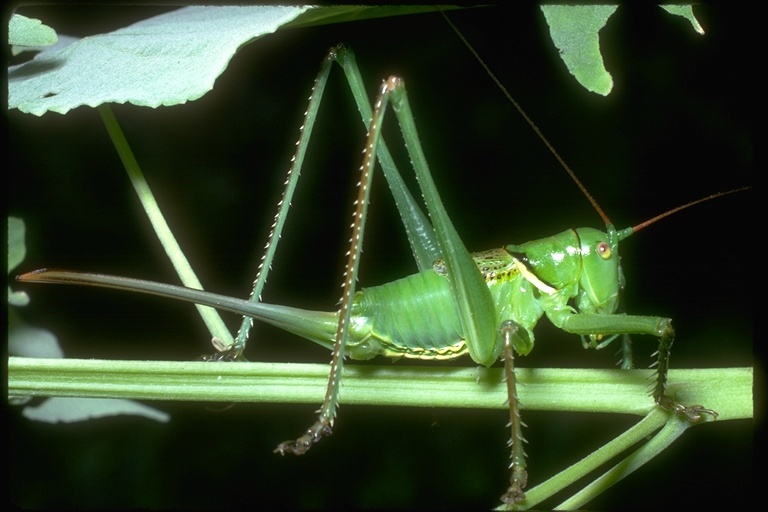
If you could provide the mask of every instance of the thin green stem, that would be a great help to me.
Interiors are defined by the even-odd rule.
[[[140,202],[150,221],[160,241],[182,282],[187,287],[199,289],[203,288],[167,223],[119,124],[114,114],[108,105],[100,105],[98,109],[103,122],[119,156]],[[231,344],[233,338],[218,312],[212,308],[204,306],[196,305],[199,312],[210,333],[221,340],[227,345]]]
[[[581,509],[587,503],[617,482],[632,473],[664,450],[694,424],[673,413],[657,408],[652,411],[639,423],[585,459],[609,460],[618,455],[633,445],[641,441],[657,429],[663,426],[650,440],[598,478],[555,508],[559,510],[568,510]]]

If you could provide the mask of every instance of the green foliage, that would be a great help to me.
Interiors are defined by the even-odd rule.
[[[8,33],[8,44],[20,47],[42,47],[56,44],[58,40],[56,33],[52,28],[42,24],[40,20],[28,18],[14,13],[9,20]]]

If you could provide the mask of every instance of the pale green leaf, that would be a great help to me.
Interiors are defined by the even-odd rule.
[[[36,406],[25,406],[21,414],[31,420],[50,423],[84,421],[97,418],[119,415],[131,415],[140,416],[166,423],[170,417],[166,413],[132,400],[120,398],[59,397],[55,396]],[[55,335],[47,330],[30,325],[22,321],[13,309],[9,312],[8,333],[8,351],[12,356],[21,357],[29,361],[41,359],[55,360],[64,358],[64,353]],[[37,396],[36,392],[11,398],[11,404],[25,404],[30,396]]]
[[[58,39],[55,30],[45,25],[39,19],[30,18],[17,14],[13,14],[9,20],[8,31],[8,43],[11,45],[29,47],[39,47],[50,46],[56,44]]]
[[[24,260],[26,254],[25,237],[25,225],[23,219],[8,216],[8,242],[7,266],[8,274]],[[8,301],[10,305],[19,306],[26,306],[29,302],[29,298],[27,294],[19,291],[15,292],[8,286]]]
[[[57,45],[46,49],[29,62],[8,68],[8,107],[39,116],[49,111],[64,114],[79,106],[97,107],[105,103],[130,103],[135,105],[153,107],[178,105],[198,99],[209,92],[241,46],[281,28],[322,24],[435,10],[435,6],[372,7],[358,6],[338,6],[322,8],[307,6],[191,6],[160,15],[112,32],[78,39],[61,36]]]
[[[703,28],[694,15],[692,5],[663,5],[660,7],[671,14],[683,17],[689,21],[696,32],[703,35],[705,33]]]
[[[605,68],[599,46],[599,32],[605,25],[608,19],[615,11],[618,6],[582,6],[548,5],[541,7],[549,26],[552,39],[570,73],[588,90],[603,95],[609,94],[613,86],[613,79]]]
[[[9,69],[8,107],[36,115],[51,111],[63,114],[81,105],[95,106],[111,102],[153,107],[181,104],[199,98],[211,90],[217,77],[223,72],[239,47],[253,39],[273,32],[306,11],[310,7],[257,6],[238,6],[216,7],[191,6],[151,18],[113,32],[76,40],[68,39],[40,53],[31,61]]]
[[[9,311],[8,342],[8,353],[14,356],[33,358],[63,358],[64,354],[55,335],[47,330],[30,325],[22,321],[15,312]]]
[[[26,253],[25,240],[25,225],[23,219],[10,216],[8,218],[8,274],[24,260]]]
[[[52,397],[36,407],[29,406],[24,408],[22,413],[27,419],[49,423],[68,423],[118,415],[131,415],[140,416],[160,422],[168,422],[170,416],[166,413],[131,400],[104,398],[90,398]]]

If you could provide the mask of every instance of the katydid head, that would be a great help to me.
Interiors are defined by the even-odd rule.
[[[559,305],[554,309],[562,309],[568,301],[573,300],[575,308],[581,313],[604,314],[614,314],[618,308],[620,293],[624,285],[624,280],[620,265],[618,243],[621,238],[628,236],[628,230],[616,231],[610,223],[606,232],[591,228],[570,229],[555,235],[518,245],[510,245],[506,248],[515,259],[517,266],[524,278],[532,284],[544,295],[550,296]]]
[[[584,313],[611,314],[615,313],[619,304],[620,294],[624,286],[624,278],[620,263],[618,242],[630,234],[625,230],[617,232],[612,224],[608,224],[605,232],[592,228],[579,228],[575,230],[579,243],[579,251],[581,264],[578,281],[578,291],[576,297],[576,304],[579,311]]]
[[[575,230],[580,244],[581,267],[579,278],[579,289],[576,298],[576,305],[580,312],[585,313],[610,314],[615,313],[619,305],[620,294],[625,284],[619,256],[619,242],[658,221],[693,205],[751,187],[744,187],[710,195],[674,208],[629,228],[617,230],[592,198],[587,196],[606,223],[606,232],[591,228],[579,228]]]
[[[572,306],[580,313],[595,314],[614,314],[619,310],[620,298],[625,282],[620,263],[619,243],[636,232],[676,212],[699,203],[737,191],[742,188],[709,196],[677,207],[632,227],[617,230],[606,216],[597,207],[606,223],[605,231],[592,228],[571,229],[555,235],[518,245],[510,245],[505,248],[515,259],[516,264],[524,277],[544,295],[551,296],[559,304],[555,309],[563,308],[567,300],[573,300]],[[601,336],[594,336],[592,342],[597,341]]]

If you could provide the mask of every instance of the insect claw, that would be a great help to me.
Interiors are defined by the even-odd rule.
[[[198,360],[206,362],[234,362],[245,361],[247,360],[234,349],[227,349],[222,351],[219,351],[213,354],[207,354],[199,356]]]
[[[298,455],[296,456],[302,455],[308,451],[312,444],[311,440],[305,435],[294,441],[287,441],[279,444],[273,452],[274,453],[278,453],[282,456],[289,454]]]
[[[717,412],[712,410],[713,409],[708,409],[701,405],[695,405],[688,408],[688,414],[695,412],[697,419],[690,421],[698,421],[702,419],[702,415],[705,414],[712,416],[712,421],[716,420],[718,416]],[[688,416],[689,418],[692,416]]]
[[[672,411],[679,416],[684,416],[689,422],[696,423],[702,421],[704,415],[708,415],[712,417],[712,421],[716,420],[719,415],[716,411],[706,408],[701,405],[685,406],[675,401],[671,398],[665,395],[661,395],[656,401],[659,406],[666,410]]]
[[[710,415],[713,421],[717,419],[718,415],[716,411],[706,408],[701,405],[688,406],[688,407],[677,404],[680,408],[680,410],[676,409],[675,412],[684,415],[690,421],[695,423],[701,421],[704,415]]]
[[[508,505],[515,505],[525,500],[525,494],[523,490],[526,483],[525,481],[514,480],[511,484],[508,490],[501,498],[502,502]]]
[[[279,444],[272,453],[278,453],[283,456],[287,453],[299,456],[305,454],[315,443],[319,442],[322,437],[330,436],[332,432],[332,419],[329,424],[328,419],[320,419],[307,430],[304,435],[293,441],[286,441]]]

